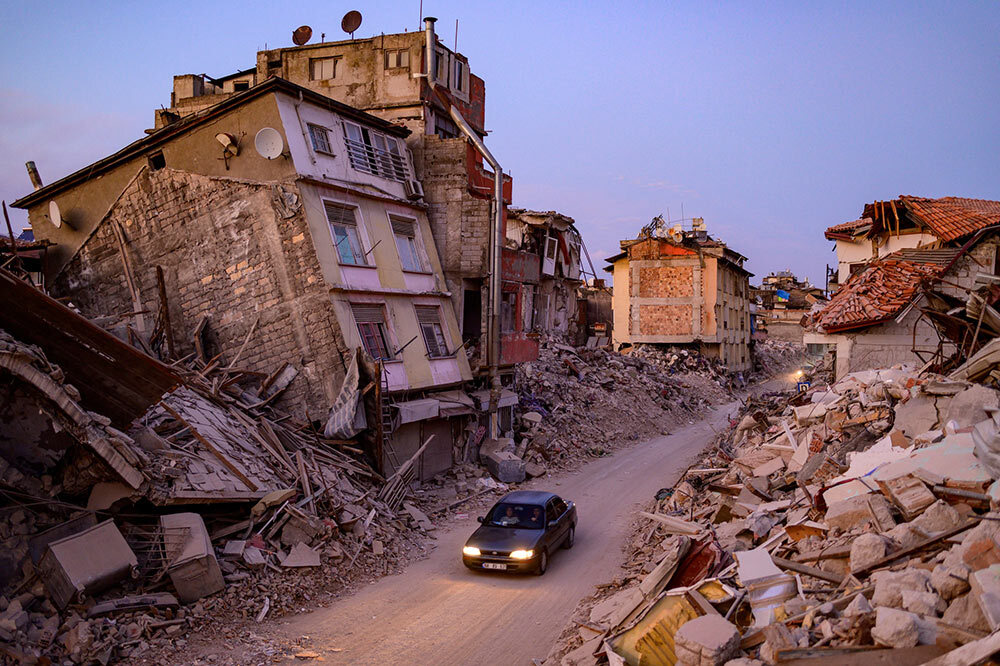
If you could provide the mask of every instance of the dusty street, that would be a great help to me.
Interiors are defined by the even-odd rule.
[[[380,664],[529,664],[532,658],[543,658],[580,598],[592,592],[593,581],[610,579],[617,572],[621,555],[621,539],[626,533],[633,504],[646,499],[660,488],[671,485],[734,410],[734,402],[712,411],[705,419],[672,433],[590,463],[570,474],[538,480],[527,487],[549,489],[577,502],[580,518],[575,548],[556,553],[545,576],[504,576],[475,573],[464,568],[459,557],[462,545],[474,528],[476,513],[447,527],[437,538],[437,546],[428,559],[415,563],[402,575],[388,577],[327,608],[284,620],[272,628],[291,640],[309,635],[313,648],[329,663]]]

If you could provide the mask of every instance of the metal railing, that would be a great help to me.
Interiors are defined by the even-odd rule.
[[[409,173],[408,166],[403,156],[389,152],[349,138],[345,138],[348,154],[352,167],[358,170],[400,182],[407,180]]]

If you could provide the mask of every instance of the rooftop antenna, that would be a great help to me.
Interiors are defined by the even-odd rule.
[[[292,38],[293,43],[297,46],[303,46],[308,42],[312,35],[312,31],[311,27],[307,25],[303,25],[293,31]]]
[[[354,38],[354,32],[361,26],[362,20],[362,14],[358,11],[352,10],[344,15],[341,25],[343,31],[350,34],[352,41]]]
[[[455,25],[455,30],[454,49],[454,53],[458,53],[457,45],[458,39],[459,19],[456,18]]]

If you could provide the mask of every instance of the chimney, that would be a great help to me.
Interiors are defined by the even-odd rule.
[[[429,85],[433,88],[435,87],[434,66],[436,35],[435,37],[435,24],[437,19],[434,17],[424,17],[425,31],[425,71]]]

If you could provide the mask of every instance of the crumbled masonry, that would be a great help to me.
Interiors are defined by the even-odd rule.
[[[1000,647],[1000,533],[1000,486],[993,462],[1000,450],[999,393],[991,388],[902,366],[853,373],[832,384],[829,361],[812,370],[812,388],[802,393],[771,393],[749,398],[698,463],[636,513],[624,573],[582,603],[545,664],[615,664],[726,663],[713,652],[724,631],[692,646],[687,627],[710,619],[737,632],[739,648],[725,657],[733,663],[834,663],[849,650],[895,650],[891,662],[922,664],[950,652],[948,664],[976,664]],[[688,544],[677,551],[679,538]]]

